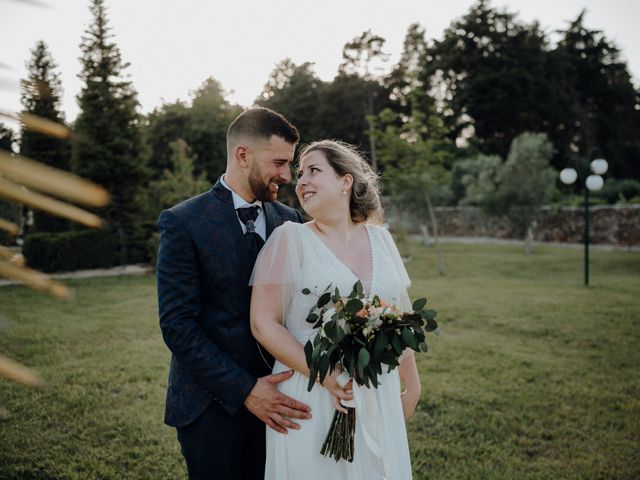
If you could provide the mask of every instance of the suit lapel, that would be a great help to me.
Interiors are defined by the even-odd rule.
[[[266,227],[266,237],[269,237],[276,226],[276,220],[277,222],[276,213],[273,207],[270,202],[263,202],[264,209],[265,213]]]
[[[228,247],[234,250],[237,254],[238,267],[239,271],[247,276],[251,274],[250,267],[248,247],[234,207],[232,196],[230,191],[222,185],[219,180],[210,191],[222,202],[219,218],[219,224],[220,228],[224,233],[225,243],[225,249]]]

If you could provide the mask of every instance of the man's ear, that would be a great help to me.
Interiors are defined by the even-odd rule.
[[[234,158],[238,163],[241,167],[245,168],[249,166],[249,162],[248,158],[249,148],[242,145],[237,145],[234,150]]]

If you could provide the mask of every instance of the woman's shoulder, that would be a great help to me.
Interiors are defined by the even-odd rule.
[[[290,241],[300,238],[304,229],[308,229],[303,224],[293,221],[286,221],[274,229],[271,235],[276,238],[286,239]]]
[[[371,234],[372,232],[375,236],[386,239],[392,239],[391,233],[390,232],[387,227],[383,225],[379,225],[367,224],[366,227]]]
[[[288,220],[283,223],[274,229],[274,233],[277,232],[287,232],[298,231],[302,229],[303,228],[308,228],[304,226],[305,224],[289,220]]]

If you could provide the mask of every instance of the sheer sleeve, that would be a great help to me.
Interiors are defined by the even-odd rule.
[[[385,227],[380,227],[381,235],[384,244],[397,273],[397,275],[401,283],[399,290],[399,305],[404,311],[408,311],[412,310],[412,303],[408,293],[408,289],[411,285],[411,281],[401,256],[395,243],[389,231]],[[407,358],[412,355],[412,350],[407,347],[400,356],[399,361],[402,362]]]
[[[261,250],[257,258],[249,284],[253,286],[270,285],[278,285],[282,287],[282,299],[283,315],[286,315],[294,290],[301,282],[303,256],[302,255],[302,244],[298,231],[299,225],[289,221],[274,230]]]
[[[411,281],[397,247],[389,231],[383,227],[378,227],[382,241],[390,257],[392,263],[400,280],[400,297],[399,299],[401,307],[405,310],[410,310],[412,305],[407,290],[411,285]]]

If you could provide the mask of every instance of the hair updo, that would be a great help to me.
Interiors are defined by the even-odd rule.
[[[379,177],[372,169],[363,156],[353,145],[336,140],[320,140],[312,143],[304,147],[300,154],[300,159],[311,152],[318,151],[323,153],[328,162],[337,174],[342,177],[348,174],[353,177],[350,199],[350,215],[353,222],[358,223],[382,223],[383,217],[383,212],[380,199],[380,186]]]

